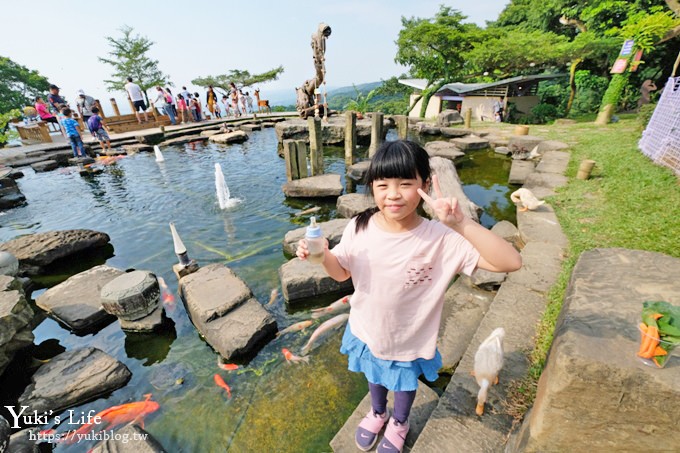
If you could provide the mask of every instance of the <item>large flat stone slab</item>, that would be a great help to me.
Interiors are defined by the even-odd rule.
[[[462,151],[453,143],[445,141],[433,141],[429,142],[425,145],[425,149],[431,157],[436,156],[445,158],[453,160],[466,154]]]
[[[530,161],[518,160],[512,160],[511,168],[508,180],[509,184],[524,184],[526,179],[534,170],[534,163]]]
[[[182,278],[179,283],[181,293],[193,323],[208,343],[223,357],[228,360],[251,355],[258,351],[264,342],[276,333],[276,321],[260,304],[254,297],[249,287],[230,269],[220,264],[212,264]]]
[[[359,194],[353,193],[340,196],[337,201],[337,214],[345,218],[351,218],[368,209],[376,206],[374,199],[370,194]]]
[[[29,324],[33,318],[34,313],[27,301],[22,286],[21,281],[11,276],[0,275],[0,376],[3,373],[17,351],[32,344],[34,338],[31,327]]]
[[[568,149],[569,145],[563,142],[551,140],[547,140],[539,143],[537,152],[541,153],[545,153],[551,151],[558,151]]]
[[[289,197],[308,198],[337,197],[341,195],[343,191],[343,187],[341,183],[341,176],[336,174],[326,174],[290,181],[283,185],[282,189],[285,195]]]
[[[161,146],[176,146],[185,144],[191,142],[206,142],[210,137],[202,134],[195,134],[182,136],[165,140],[158,145]],[[219,134],[213,134],[211,137]],[[222,143],[231,143],[227,141]]]
[[[487,139],[471,135],[463,137],[451,139],[450,141],[455,144],[457,148],[464,151],[480,149],[489,148],[489,142]]]
[[[568,241],[562,230],[558,220],[552,207],[547,204],[543,204],[533,211],[517,212],[517,225],[522,239],[526,244],[533,241],[544,242],[555,244],[565,249],[568,245]]]
[[[562,175],[565,174],[570,160],[571,155],[569,152],[559,151],[548,151],[542,155],[541,160],[536,167],[536,172],[547,173],[553,173]]]
[[[67,408],[81,404],[107,394],[125,385],[131,377],[131,373],[124,364],[96,348],[89,347],[64,352],[51,359],[48,363],[41,366],[31,378],[32,382],[19,398],[19,405],[28,405],[31,412],[35,410],[39,413],[51,410],[57,413]]]
[[[415,400],[409,418],[410,428],[405,441],[403,452],[409,452],[415,443],[430,415],[437,405],[438,397],[436,393],[426,385],[419,381]],[[367,394],[359,404],[356,409],[330,443],[331,449],[336,453],[354,453],[359,451],[355,444],[354,437],[356,428],[360,422],[367,414],[371,407],[371,403],[370,394]],[[388,402],[395,401],[392,392],[388,392]],[[388,403],[388,407],[392,410],[392,406]]]
[[[213,135],[208,138],[212,142],[225,144],[234,143],[241,143],[245,141],[249,138],[247,133],[243,131],[236,131],[228,133]],[[201,137],[201,139],[205,139],[205,137]]]
[[[481,212],[481,208],[471,201],[463,191],[462,184],[453,163],[449,160],[441,157],[430,157],[430,164],[433,174],[438,175],[439,185],[444,197],[456,197],[464,214],[479,223],[479,216]],[[433,209],[427,204],[424,204],[424,210],[431,218],[435,218]],[[435,197],[433,187],[430,187],[430,195]]]
[[[542,199],[546,197],[556,195],[555,189],[561,187],[568,185],[568,178],[562,174],[552,173],[543,173],[535,171],[527,176],[522,187],[529,189],[537,198]]]
[[[472,134],[472,130],[468,129],[453,127],[440,127],[440,134],[445,137],[452,138],[457,138]]]
[[[343,232],[349,222],[349,219],[344,218],[342,219],[336,219],[326,222],[319,223],[323,235],[329,242],[329,248],[332,248],[339,243]],[[288,232],[284,235],[283,246],[284,252],[290,255],[295,255],[298,242],[305,237],[306,231],[306,227],[302,227]]]
[[[285,299],[290,302],[324,294],[344,292],[346,294],[350,293],[354,290],[351,278],[343,282],[337,282],[327,275],[323,266],[311,263],[306,260],[303,261],[296,257],[281,266],[278,271],[282,287],[282,293]]]
[[[113,279],[124,274],[124,271],[105,265],[101,265],[75,275],[63,282],[47,290],[37,298],[36,305],[77,333],[88,333],[115,320],[115,317],[105,312],[102,306],[100,294],[103,287]]]
[[[637,327],[644,300],[663,300],[680,307],[680,279],[669,277],[680,275],[680,260],[659,253],[614,248],[610,249],[593,249],[583,253],[574,268],[555,331],[555,337],[544,371],[540,378],[537,396],[532,410],[526,418],[519,436],[509,447],[508,451],[645,451],[651,447],[656,451],[678,451],[680,408],[677,403],[680,393],[680,359],[672,357],[664,370],[647,367],[636,358],[640,337]]]
[[[353,180],[358,181],[363,181],[366,173],[370,166],[370,160],[364,160],[366,161],[361,161],[354,164],[348,167],[347,172],[347,176]]]
[[[89,230],[79,229],[75,230],[53,231],[26,235],[15,238],[0,245],[0,250],[12,253],[20,261],[20,275],[39,275],[44,268],[58,260],[73,256],[86,251],[90,251],[107,246],[110,240],[109,236],[105,233]]]

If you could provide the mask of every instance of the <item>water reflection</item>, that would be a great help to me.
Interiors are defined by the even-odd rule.
[[[156,363],[162,362],[167,356],[170,351],[172,344],[177,338],[174,321],[163,314],[163,322],[162,327],[151,333],[125,332],[125,351],[128,357],[144,361],[141,365],[146,367]]]

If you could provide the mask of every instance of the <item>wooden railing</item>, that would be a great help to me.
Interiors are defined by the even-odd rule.
[[[52,138],[51,138],[47,124],[43,122],[33,124],[26,126],[16,125],[16,128],[22,141],[29,142],[48,143],[52,142]]]

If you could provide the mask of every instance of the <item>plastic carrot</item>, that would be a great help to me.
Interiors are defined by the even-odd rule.
[[[648,349],[649,343],[651,339],[648,334],[647,336],[648,326],[644,323],[640,323],[639,326],[641,333],[641,340],[640,347],[638,352],[638,356],[641,356]]]
[[[655,348],[659,345],[659,341],[660,337],[659,338],[658,328],[655,326],[648,326],[647,335],[650,339],[647,344],[645,350],[639,356],[645,358],[650,358],[654,356],[654,352]]]

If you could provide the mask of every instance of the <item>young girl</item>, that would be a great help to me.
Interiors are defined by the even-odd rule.
[[[188,122],[187,115],[187,105],[185,100],[182,94],[178,94],[177,97],[177,108],[179,113],[179,117],[181,120],[181,124]]]
[[[340,243],[330,252],[326,243],[323,265],[329,276],[340,282],[352,278],[355,290],[351,300],[350,318],[342,341],[341,352],[348,354],[349,370],[364,373],[369,383],[372,408],[356,429],[355,438],[358,448],[366,452],[373,447],[382,428],[387,423],[383,441],[378,446],[377,452],[401,451],[409,428],[408,418],[421,373],[430,381],[437,379],[442,360],[436,345],[445,292],[453,277],[460,272],[470,275],[477,267],[497,272],[510,272],[521,268],[521,257],[510,244],[463,214],[456,199],[442,197],[436,175],[430,177],[429,155],[422,147],[410,141],[394,141],[383,144],[372,159],[367,175],[367,185],[377,205],[353,218],[345,229]],[[439,221],[424,219],[416,213],[422,199],[432,207]],[[299,242],[296,254],[301,259],[306,259],[309,253],[304,239]],[[387,408],[387,390],[394,390],[394,408],[391,418]],[[431,182],[437,199],[426,195]]]

